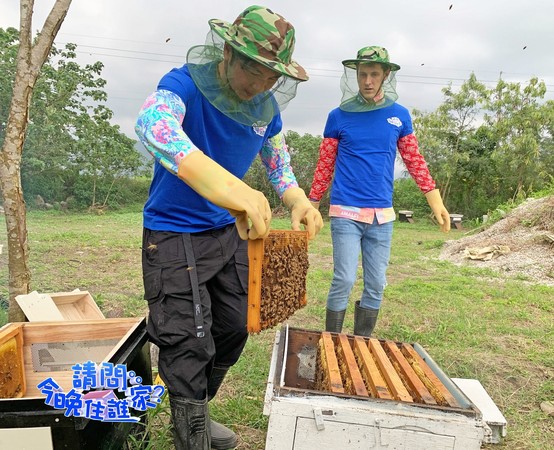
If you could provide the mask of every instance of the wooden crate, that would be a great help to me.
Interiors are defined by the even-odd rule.
[[[90,360],[99,363],[110,360],[119,349],[124,346],[129,338],[140,327],[145,328],[145,318],[121,318],[84,321],[29,322],[11,323],[0,328],[0,349],[8,350],[0,354],[1,365],[0,370],[0,399],[42,397],[42,395],[36,386],[51,375],[62,388],[67,393],[72,387],[72,365]],[[68,353],[68,349],[63,349],[64,345],[75,349]],[[9,384],[3,381],[11,379],[14,381]],[[60,355],[60,360],[56,362],[56,355]]]
[[[272,230],[267,238],[248,241],[249,269],[248,313],[247,327],[250,333],[256,333],[281,323],[307,304],[306,293],[306,278],[308,267],[308,235],[306,231],[279,230]]]
[[[66,393],[72,389],[72,373],[67,366],[92,360],[97,363],[108,362],[115,365],[124,364],[128,372],[132,371],[142,379],[142,385],[152,385],[152,372],[145,318],[122,318],[118,319],[12,323],[0,328],[0,348],[15,337],[16,343],[18,366],[22,368],[18,375],[25,386],[14,398],[0,398],[0,448],[53,450],[58,449],[95,450],[99,448],[110,449],[123,448],[128,435],[136,429],[137,424],[93,420],[66,414],[65,409],[57,409],[47,404],[45,396],[38,390],[37,384],[52,377]],[[59,365],[59,355],[54,352],[62,347],[79,345],[84,342],[89,347],[75,353],[73,361],[64,359],[65,367],[49,365],[52,360]],[[0,366],[0,381],[13,376],[17,371],[7,373],[5,366]],[[140,417],[144,428],[146,413],[140,412],[132,414]],[[42,360],[41,366],[37,367],[37,357]],[[99,395],[92,390],[88,395]],[[91,342],[99,344],[90,346]]]
[[[388,448],[418,450],[442,449],[463,450],[479,450],[488,429],[480,411],[447,377],[419,345],[394,342],[334,333],[312,331],[284,326],[276,335],[264,405],[264,414],[270,417],[265,450],[289,450],[326,449],[358,450],[364,448]],[[436,400],[427,384],[437,386],[441,393]],[[327,378],[329,390],[318,389],[318,382]],[[417,382],[415,373],[421,381]]]
[[[85,320],[104,319],[105,317],[88,291],[75,290],[71,292],[41,293],[34,291],[28,294],[16,296],[16,300],[23,311],[28,320],[32,321]]]

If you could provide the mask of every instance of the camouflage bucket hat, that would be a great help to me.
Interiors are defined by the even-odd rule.
[[[308,76],[304,68],[291,59],[295,43],[295,32],[293,26],[281,16],[275,13],[268,8],[254,5],[245,9],[233,24],[217,19],[211,19],[209,22],[210,28],[235,49],[248,57],[277,72],[300,81],[308,81]]]
[[[341,62],[344,66],[352,69],[356,69],[358,64],[363,63],[379,63],[385,65],[391,69],[391,71],[396,71],[400,70],[400,66],[389,61],[389,56],[388,52],[384,47],[376,46],[368,46],[358,50],[356,59],[348,59]]]

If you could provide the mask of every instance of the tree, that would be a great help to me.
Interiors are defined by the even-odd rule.
[[[26,213],[20,177],[21,158],[29,119],[29,108],[33,90],[41,69],[48,56],[54,40],[65,18],[72,0],[56,0],[39,34],[33,44],[31,32],[34,0],[20,0],[20,20],[19,47],[17,55],[17,65],[13,89],[0,157],[0,185],[5,214],[8,244],[9,286],[9,301],[8,320],[13,321],[24,321],[24,315],[15,301],[16,295],[29,293],[30,288],[29,250],[26,220]]]
[[[524,88],[518,83],[510,83],[500,80],[495,88],[487,88],[472,75],[456,93],[451,87],[443,89],[445,100],[436,111],[429,114],[414,111],[414,127],[421,147],[433,175],[442,191],[445,202],[450,211],[462,213],[469,217],[478,217],[519,195],[526,195],[551,183],[553,170],[552,133],[554,118],[554,101],[541,102],[546,90],[543,83],[533,78]]]
[[[505,187],[509,189],[513,197],[520,195],[525,195],[544,186],[552,172],[552,166],[545,162],[552,157],[545,151],[552,139],[552,124],[554,120],[554,101],[540,103],[546,93],[546,84],[536,78],[532,78],[527,85],[522,87],[519,83],[510,83],[500,80],[492,91],[486,106],[489,113],[485,116],[486,122],[492,129],[497,139],[497,145],[492,156],[499,168]]]
[[[114,114],[102,103],[108,98],[104,89],[106,81],[100,77],[103,67],[101,62],[81,66],[75,62],[76,44],[67,44],[60,50],[53,46],[34,88],[30,110],[30,119],[22,157],[21,176],[25,200],[32,205],[38,194],[49,203],[61,202],[72,196],[75,205],[82,207],[107,206],[122,179],[134,175],[139,175],[143,166],[142,155],[134,148],[134,141],[123,134],[117,125],[108,123]],[[14,75],[18,42],[17,30],[10,29],[5,32],[0,28],[0,39],[4,45],[0,50],[0,63],[6,71]],[[0,79],[2,91],[11,92],[11,82]],[[2,104],[8,104],[5,99],[0,98],[0,123],[2,119]]]

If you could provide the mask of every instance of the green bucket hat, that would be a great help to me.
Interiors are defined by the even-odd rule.
[[[212,19],[209,22],[211,29],[236,50],[248,57],[277,72],[300,81],[308,81],[308,76],[304,68],[291,59],[295,43],[295,34],[294,27],[284,18],[265,7],[254,5],[244,10],[235,21],[231,24],[222,20]]]
[[[363,63],[379,63],[385,65],[391,69],[391,71],[396,71],[400,70],[400,66],[389,61],[389,56],[388,52],[384,47],[376,46],[368,46],[358,50],[356,59],[348,59],[341,62],[344,66],[352,69],[356,69],[358,64]]]

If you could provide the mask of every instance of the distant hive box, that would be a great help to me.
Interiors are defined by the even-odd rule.
[[[32,322],[37,321],[79,320],[98,319],[104,319],[105,317],[88,291],[75,290],[71,292],[41,293],[34,291],[28,294],[16,296],[16,300],[23,311],[28,320]]]
[[[449,214],[451,227],[453,227],[459,230],[463,229],[462,220],[464,215],[460,214]]]
[[[248,316],[247,328],[250,333],[256,333],[279,324],[288,318],[307,303],[306,294],[306,278],[309,265],[308,256],[308,236],[306,231],[278,230],[272,230],[267,238],[248,241],[249,267]]]
[[[401,222],[405,222],[414,223],[413,215],[413,211],[407,210],[401,210],[398,212],[399,216],[399,221]]]

